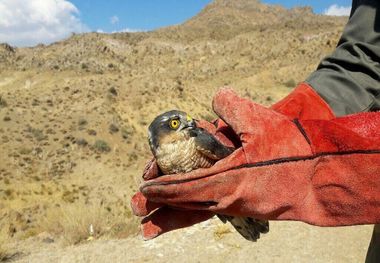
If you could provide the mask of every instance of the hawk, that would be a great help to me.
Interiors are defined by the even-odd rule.
[[[160,169],[163,174],[186,173],[198,168],[209,168],[217,161],[226,157],[233,152],[233,149],[225,146],[221,143],[211,134],[204,129],[197,126],[195,121],[186,113],[178,110],[173,110],[164,113],[156,117],[150,125],[148,129],[148,138],[150,147]],[[225,223],[229,221],[236,230],[246,239],[251,241],[255,241],[260,237],[260,233],[266,233],[270,230],[268,221],[263,221],[248,217],[238,217],[218,214],[217,216]]]

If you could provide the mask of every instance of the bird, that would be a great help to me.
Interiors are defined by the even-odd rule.
[[[148,128],[148,139],[149,145],[160,171],[162,175],[182,173],[187,173],[198,168],[208,168],[215,164],[218,160],[225,158],[233,152],[234,148],[228,147],[219,142],[213,135],[206,130],[197,126],[196,121],[185,112],[177,110],[172,110],[163,113],[154,118]],[[261,233],[267,233],[269,230],[269,222],[248,217],[240,217],[217,214],[220,220],[224,223],[230,222],[235,229],[246,239],[250,241],[257,241],[260,237]]]

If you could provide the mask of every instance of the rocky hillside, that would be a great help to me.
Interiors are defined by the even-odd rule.
[[[310,8],[304,7],[289,10],[279,6],[266,5],[254,0],[216,0],[194,17],[180,25],[160,29],[152,32],[107,34],[93,33],[74,35],[67,39],[47,46],[41,45],[30,48],[16,48],[6,44],[0,44],[0,226],[2,238],[14,241],[49,232],[54,240],[61,236],[71,244],[81,242],[89,237],[88,226],[97,224],[93,236],[125,237],[137,231],[136,220],[131,215],[129,204],[131,193],[137,189],[145,160],[150,156],[146,138],[147,127],[154,116],[166,110],[177,108],[190,112],[195,118],[214,119],[210,104],[214,93],[219,87],[228,85],[233,87],[241,94],[267,106],[283,97],[315,68],[320,60],[334,48],[347,18],[328,17],[313,14]],[[89,207],[96,219],[88,216]]]

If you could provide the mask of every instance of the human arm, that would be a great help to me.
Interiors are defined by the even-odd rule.
[[[214,102],[214,110],[240,137],[243,145],[231,155],[208,169],[200,169],[188,174],[170,175],[151,180],[141,186],[141,193],[151,202],[164,203],[172,207],[238,216],[251,216],[259,219],[282,220],[296,220],[322,226],[345,225],[375,223],[380,220],[380,113],[370,113],[328,120],[302,120],[296,121],[286,116],[260,106],[237,96],[233,92],[224,90],[216,95]],[[139,215],[148,215],[152,210],[135,206],[134,210],[138,212],[145,211]],[[154,219],[156,213],[163,214],[160,209],[149,216]]]
[[[342,116],[354,113],[380,110],[380,16],[379,12],[380,8],[380,1],[374,0],[366,0],[364,1],[354,0],[352,6],[350,17],[336,48],[332,53],[321,61],[317,69],[307,78],[306,82],[327,102],[334,112],[336,116]]]
[[[379,3],[374,1],[358,1],[353,1],[352,15],[335,52],[323,60],[317,70],[307,79],[306,83],[302,84],[283,100],[272,106],[273,109],[292,118],[305,119],[329,119],[334,118],[330,106],[336,115],[342,116],[351,113],[366,111],[373,111],[379,108],[379,68],[378,59],[379,35],[379,19],[375,9],[379,9]],[[188,223],[184,224],[180,217],[172,216],[171,212],[161,213],[163,210],[158,210],[166,219],[171,219],[170,227],[165,226],[164,220],[156,220],[155,214],[152,214],[144,220],[145,226],[149,226],[161,233],[173,229],[190,225],[205,219],[197,216],[198,212],[192,211],[188,212],[184,211],[179,212]],[[148,201],[139,193],[141,200]],[[195,221],[189,221],[192,217]],[[315,97],[315,92],[319,95]],[[326,107],[326,101],[329,106]],[[139,215],[147,215],[143,213]]]

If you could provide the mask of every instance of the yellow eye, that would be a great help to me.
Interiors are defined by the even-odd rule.
[[[173,120],[171,120],[170,123],[170,128],[175,129],[177,129],[179,127],[180,123],[180,121],[175,119]]]

